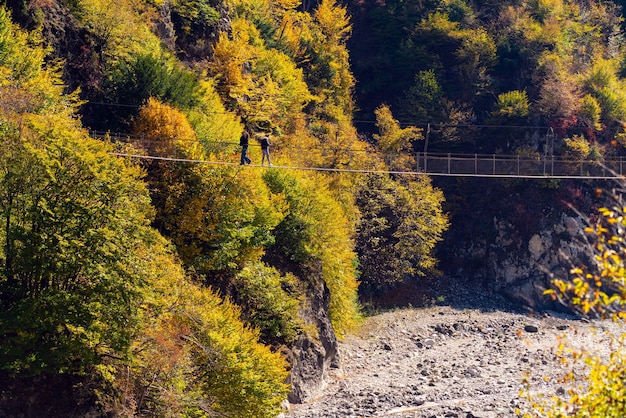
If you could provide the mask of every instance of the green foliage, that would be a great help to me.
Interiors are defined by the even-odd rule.
[[[528,116],[529,112],[529,104],[526,91],[513,90],[505,93],[501,93],[498,97],[496,115],[503,116],[509,118],[519,118]]]
[[[158,162],[149,167],[150,183],[153,189],[153,201],[157,211],[155,225],[174,242],[183,261],[190,268],[196,269],[199,273],[212,275],[225,274],[230,275],[248,262],[257,260],[267,246],[274,242],[273,229],[283,218],[284,205],[280,196],[270,194],[260,180],[258,172],[227,167],[181,163]]]
[[[74,13],[88,31],[96,38],[101,49],[101,57],[108,68],[117,66],[119,62],[126,61],[137,55],[144,55],[152,51],[160,51],[160,41],[152,31],[149,22],[149,10],[144,3],[127,0],[82,0],[75,3]]]
[[[414,276],[423,276],[434,269],[437,260],[432,256],[433,247],[442,239],[442,234],[448,227],[447,217],[443,213],[441,206],[444,199],[440,190],[433,188],[426,177],[420,177],[415,181],[395,181],[384,175],[366,175],[358,185],[356,196],[356,203],[361,211],[361,215],[356,242],[360,261],[361,281],[361,292],[366,296]]]
[[[200,386],[205,393],[210,395],[211,408],[233,418],[242,416],[262,418],[276,416],[280,411],[280,405],[289,390],[288,386],[283,382],[287,375],[284,360],[276,353],[272,353],[269,348],[255,343],[258,339],[258,332],[243,326],[239,319],[239,308],[229,303],[225,303],[207,290],[197,288],[186,292],[187,300],[183,314],[186,318],[186,324],[191,331],[188,341],[192,344],[191,353],[192,359],[197,368]]]
[[[259,76],[268,76],[277,83],[279,94],[274,100],[278,107],[277,112],[268,115],[270,119],[277,118],[283,118],[282,122],[285,123],[285,119],[291,118],[302,110],[307,103],[313,99],[306,84],[303,80],[303,73],[301,69],[296,68],[295,64],[288,56],[281,52],[274,50],[267,50],[261,53],[257,62],[252,71]],[[258,114],[264,107],[260,106],[256,110]]]
[[[575,135],[570,138],[565,138],[564,143],[566,148],[565,155],[569,158],[575,160],[582,160],[586,159],[589,155],[591,151],[591,147],[589,143],[584,136],[580,135]]]
[[[299,0],[280,0],[276,1],[258,0],[229,0],[227,3],[229,8],[233,11],[234,16],[248,20],[251,23],[258,29],[265,42],[271,43],[276,33],[279,29],[278,25],[286,14],[291,13],[299,4]]]
[[[258,29],[242,18],[232,23],[232,37],[221,36],[214,49],[215,59],[210,66],[217,75],[218,89],[227,102],[237,106],[249,127],[264,131],[277,130],[293,131],[294,118],[300,115],[305,105],[314,99],[304,81],[303,73],[287,55],[275,49],[269,48]]]
[[[260,330],[262,341],[291,345],[303,329],[303,323],[299,316],[298,310],[303,297],[298,292],[298,283],[296,277],[289,273],[283,276],[274,268],[258,263],[256,263],[242,269],[234,279],[234,285],[236,289],[238,305],[242,306],[243,314],[247,321]]]
[[[461,84],[465,90],[463,94],[483,94],[489,91],[491,80],[488,72],[494,64],[496,59],[496,45],[494,39],[485,29],[480,28],[478,29],[462,31],[459,35],[462,36],[461,44],[455,52],[456,57],[459,61],[457,71],[459,75]]]
[[[444,93],[438,81],[434,69],[424,71],[420,71],[415,75],[414,84],[411,86],[406,95],[406,105],[408,113],[416,123],[421,123],[433,121],[439,121],[443,119],[443,103]]]
[[[623,47],[614,40],[620,37],[620,13],[612,2],[595,2],[582,6],[580,2],[552,1],[514,2],[477,2],[455,1],[411,2],[389,1],[384,8],[366,5],[359,9],[354,26],[355,40],[350,44],[354,71],[359,81],[356,88],[360,112],[356,119],[372,120],[374,111],[382,103],[386,103],[408,123],[464,125],[469,124],[502,124],[502,119],[493,117],[502,107],[494,98],[515,91],[526,91],[527,110],[518,109],[524,119],[551,121],[566,118],[592,116],[579,113],[582,99],[588,94],[598,101],[602,112],[598,125],[592,120],[583,120],[590,127],[607,127],[593,134],[603,145],[609,143],[619,128],[619,120],[624,120],[623,103],[624,86],[615,64],[623,54]],[[471,152],[492,152],[498,145],[489,131],[463,129],[463,140]],[[450,130],[439,132],[431,130],[429,149],[444,152],[451,151]],[[507,142],[519,145],[531,145],[526,132],[503,130]],[[578,132],[569,128],[562,136],[570,136]],[[424,77],[431,70],[432,76]]]
[[[0,332],[3,369],[26,374],[35,374],[42,371],[61,372],[80,372],[101,363],[107,355],[125,356],[136,325],[137,293],[143,284],[140,259],[137,253],[151,232],[147,225],[153,215],[147,190],[140,180],[141,171],[126,162],[110,155],[111,147],[87,137],[76,122],[74,96],[61,96],[60,75],[55,67],[42,69],[44,50],[39,44],[30,44],[24,33],[12,26],[4,9],[0,7],[0,27],[2,51],[3,93],[11,92],[12,102],[3,97],[0,113],[0,158],[3,167],[0,173],[0,209],[3,220],[0,229]]]
[[[172,9],[183,21],[183,29],[190,32],[192,25],[211,25],[217,22],[220,16],[219,13],[211,3],[209,0],[176,0],[172,2]]]
[[[598,59],[590,69],[585,79],[585,87],[589,90],[591,95],[596,99],[602,111],[602,117],[608,122],[612,122],[626,118],[626,109],[624,99],[626,93],[623,80],[618,78],[617,69],[617,63],[613,60]]]
[[[195,75],[167,56],[149,53],[144,55],[137,55],[127,61],[123,61],[110,77],[108,91],[110,100],[126,104],[141,104],[150,97],[154,97],[180,108],[190,108],[197,104],[202,91]]]
[[[470,23],[474,21],[475,17],[475,12],[470,5],[467,4],[466,0],[444,0],[439,3],[441,3],[440,8],[449,16],[452,21],[461,22],[465,22]]]
[[[184,276],[184,272],[170,253],[156,250],[146,254],[153,268],[149,286],[143,290],[142,327],[133,344],[134,357],[131,364],[119,370],[115,384],[123,396],[124,414],[129,415],[148,412],[153,416],[179,416],[202,417],[218,416],[234,417],[275,417],[290,387],[284,383],[287,374],[285,359],[258,342],[259,333],[243,324],[240,318],[240,309],[228,301],[223,301],[211,290],[193,283]]]
[[[41,39],[35,34],[30,35],[25,32],[18,29],[10,22],[10,17],[5,7],[0,7],[0,68],[6,68],[7,74],[0,73],[3,79],[16,83],[26,83],[40,74],[42,70],[41,64],[47,51],[40,46]],[[0,86],[4,84],[4,82],[0,82]]]
[[[145,236],[150,234],[147,223],[152,215],[147,191],[139,179],[139,170],[110,155],[108,146],[63,127],[63,120],[47,117],[31,118],[29,124],[16,132],[2,135],[2,170],[0,174],[0,204],[3,220],[0,232],[3,249],[0,288],[3,368],[31,373],[43,371],[75,372],[102,361],[102,356],[113,353],[124,355],[135,326],[136,294],[143,281],[136,254]]]
[[[359,316],[359,309],[357,301],[356,260],[352,231],[344,210],[328,187],[327,179],[322,176],[311,176],[304,174],[294,174],[282,171],[268,170],[263,177],[272,193],[284,195],[288,206],[287,216],[276,227],[274,233],[276,241],[271,250],[272,254],[284,257],[284,266],[289,268],[292,262],[298,263],[298,267],[293,270],[297,277],[313,282],[322,279],[330,291],[330,317],[337,334],[342,335],[354,326]]]
[[[203,93],[199,99],[199,103],[193,108],[186,111],[187,117],[193,126],[199,141],[202,145],[206,155],[217,155],[230,154],[238,145],[238,139],[241,133],[241,125],[238,118],[234,112],[228,112],[218,94],[212,81],[201,81],[201,90]]]

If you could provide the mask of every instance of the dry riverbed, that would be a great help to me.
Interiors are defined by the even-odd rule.
[[[567,339],[571,346],[606,353],[609,340],[605,332],[618,332],[617,325],[609,322],[589,321],[555,313],[538,315],[497,309],[491,310],[438,306],[424,309],[400,309],[369,317],[359,332],[340,343],[341,368],[332,370],[322,396],[305,404],[292,405],[285,418],[319,418],[372,417],[406,418],[431,417],[489,418],[518,416],[517,411],[528,411],[528,401],[519,395],[527,380],[532,392],[551,396],[565,393],[568,387],[561,379],[566,371],[556,355],[560,339]]]

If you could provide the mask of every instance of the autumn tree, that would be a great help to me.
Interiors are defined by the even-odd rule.
[[[401,128],[397,120],[395,120],[389,107],[385,105],[381,105],[375,112],[377,120],[376,124],[380,133],[373,136],[382,155],[383,159],[389,170],[396,171],[403,171],[407,170],[412,171],[415,167],[415,160],[413,150],[413,141],[422,140],[422,135],[419,129],[412,126]]]
[[[184,114],[180,111],[155,99],[150,97],[145,105],[140,110],[133,122],[132,134],[139,140],[139,146],[164,157],[183,157],[192,158],[201,156],[201,150],[197,141],[195,131]]]
[[[336,194],[328,187],[328,179],[320,175],[297,174],[271,170],[264,173],[263,178],[272,193],[283,195],[288,206],[287,214],[274,229],[275,243],[268,249],[268,253],[280,267],[294,274],[303,282],[315,283],[321,280],[327,287],[330,293],[330,317],[336,333],[341,336],[354,327],[359,316],[359,306],[357,298],[357,290],[358,286],[356,265],[357,257],[354,250],[353,231],[345,210],[338,200]]]
[[[36,374],[42,371],[61,372],[77,372],[102,363],[104,357],[110,355],[125,356],[136,324],[137,292],[142,286],[141,273],[134,267],[153,212],[138,168],[111,155],[107,145],[89,138],[76,122],[74,96],[63,96],[57,69],[42,68],[43,48],[37,43],[28,43],[26,34],[11,24],[4,8],[0,9],[0,67],[5,76],[2,87],[23,91],[24,105],[3,107],[0,113],[2,127],[0,131],[2,170],[0,174],[0,205],[2,209],[0,291],[3,360],[1,368],[15,372]]]
[[[340,5],[334,0],[322,0],[314,11],[309,36],[302,41],[311,60],[306,63],[306,78],[312,92],[318,99],[315,112],[322,117],[332,120],[342,120],[351,116],[353,108],[353,99],[352,92],[355,82],[354,77],[350,70],[348,50],[346,44],[351,33],[351,26],[346,8]]]
[[[150,180],[153,190],[153,200],[157,211],[155,226],[174,242],[185,265],[201,274],[206,274],[209,281],[217,280],[213,284],[218,285],[220,277],[229,279],[247,263],[258,260],[266,247],[274,242],[273,230],[284,216],[285,205],[281,196],[268,192],[257,172],[197,163],[160,162],[150,168],[154,175]]]
[[[422,175],[415,180],[395,180],[384,174],[371,174],[363,177],[357,188],[356,202],[361,211],[361,218],[358,225],[357,242],[361,286],[359,290],[362,296],[367,298],[388,290],[397,284],[412,278],[423,276],[434,271],[437,261],[433,254],[434,247],[442,238],[442,233],[448,228],[448,221],[440,206],[444,199],[441,191],[432,187],[428,178]]]
[[[115,383],[124,401],[124,414],[161,416],[182,415],[204,417],[212,416],[265,418],[277,415],[290,387],[284,383],[287,373],[285,358],[265,345],[259,344],[259,331],[242,322],[240,308],[229,301],[221,299],[216,293],[186,277],[184,271],[169,251],[154,251],[145,255],[152,263],[150,286],[143,290],[142,325],[132,344],[133,358],[131,364],[119,365]]]
[[[412,277],[423,276],[433,271],[437,261],[432,254],[435,244],[441,240],[441,234],[447,229],[448,223],[441,207],[444,198],[440,190],[433,188],[427,176],[421,176],[414,180],[395,174],[380,173],[364,175],[356,182],[355,202],[360,211],[360,215],[357,225],[356,246],[359,257],[359,269],[361,273],[361,282],[360,293],[367,298]],[[412,141],[421,140],[422,135],[419,129],[411,126],[404,128],[394,119],[389,106],[383,105],[376,110],[378,133],[373,135],[384,162],[383,166],[386,170],[397,171],[413,171],[415,164]]]
[[[243,322],[240,309],[187,276],[172,245],[151,226],[155,213],[144,179],[144,170],[129,159],[114,156],[111,144],[90,138],[78,123],[76,95],[64,95],[56,67],[42,67],[43,47],[12,24],[0,6],[0,89],[14,93],[13,100],[0,99],[0,213],[3,220],[0,229],[0,378],[3,383],[2,411],[22,411],[30,377],[36,376],[37,390],[52,396],[63,391],[58,382],[80,388],[81,400],[68,400],[72,410],[60,410],[57,404],[38,405],[39,397],[28,404],[55,416],[79,416],[86,403],[93,402],[89,413],[116,414],[127,416],[191,416],[276,417],[290,387],[284,383],[287,373],[283,357],[258,341],[261,333]],[[145,112],[146,129],[165,129],[161,115],[173,115],[181,121],[173,127],[188,128],[181,113],[155,102]],[[289,301],[277,306],[291,312],[295,306]]]
[[[554,287],[544,293],[582,315],[614,320],[622,324],[626,316],[624,308],[626,301],[626,287],[624,283],[624,256],[625,252],[624,237],[625,215],[624,211],[623,188],[610,193],[603,193],[608,197],[606,206],[599,209],[597,221],[590,221],[584,231],[589,251],[593,256],[587,265],[577,265],[572,268],[568,278],[556,278],[553,282]],[[590,350],[582,351],[562,346],[558,353],[564,364],[572,364],[567,359],[579,359],[588,367],[583,375],[570,373],[564,379],[573,384],[573,388],[565,395],[546,400],[534,399],[534,412],[526,416],[563,417],[612,417],[623,416],[626,411],[626,395],[623,384],[626,373],[626,334],[610,335],[610,352],[608,357],[599,357]]]
[[[191,109],[200,103],[203,92],[197,76],[168,54],[158,50],[135,55],[120,61],[107,72],[107,77],[102,89],[103,100],[115,104],[122,104],[122,106],[110,106],[108,114],[102,115],[98,124],[108,129],[127,131],[130,120],[136,114],[139,107],[145,105],[150,96],[179,109]]]

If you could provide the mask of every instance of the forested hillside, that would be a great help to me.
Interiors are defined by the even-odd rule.
[[[315,395],[330,364],[338,364],[335,340],[355,327],[360,317],[359,286],[367,294],[403,280],[429,274],[437,265],[432,251],[448,224],[441,207],[443,196],[427,179],[392,176],[386,172],[414,166],[413,157],[386,159],[422,139],[420,130],[400,126],[387,106],[377,109],[379,132],[370,140],[360,137],[352,122],[354,82],[346,44],[352,29],[346,8],[332,0],[303,5],[296,1],[130,1],[17,1],[0,8],[0,125],[2,170],[0,174],[1,240],[0,262],[0,416],[189,416],[276,417],[284,400],[301,401]],[[270,137],[273,167],[261,167],[257,138]],[[250,133],[252,165],[239,165],[241,132]]]
[[[386,103],[403,126],[413,126],[421,129],[426,140],[414,144],[415,152],[511,155],[534,160],[594,161],[599,165],[606,159],[618,159],[624,156],[626,85],[624,81],[624,39],[623,2],[543,0],[523,1],[411,1],[351,1],[350,6],[354,33],[348,43],[356,81],[355,94],[358,105],[355,125],[360,132],[376,132],[375,111],[381,102]],[[507,180],[437,177],[433,181],[445,194],[444,210],[448,213],[451,225],[436,253],[446,276],[458,276],[475,286],[504,293],[517,302],[536,307],[554,307],[541,294],[541,288],[549,285],[549,274],[565,270],[568,263],[558,259],[560,252],[574,258],[579,251],[572,248],[573,236],[566,232],[568,225],[580,224],[579,215],[596,216],[596,209],[605,204],[602,191],[616,186],[608,181],[594,183],[577,180]],[[530,250],[532,242],[541,242],[543,250],[533,255]]]
[[[329,367],[338,365],[337,340],[357,326],[363,306],[400,285],[438,276],[437,247],[452,220],[455,246],[495,233],[479,218],[506,211],[513,226],[531,236],[542,221],[526,191],[550,207],[558,199],[570,202],[582,188],[547,182],[537,185],[501,182],[490,188],[474,183],[449,181],[435,187],[428,177],[399,175],[416,167],[414,151],[424,149],[448,152],[502,152],[540,157],[546,153],[546,132],[555,132],[550,151],[577,160],[622,155],[626,133],[626,90],[620,4],[612,2],[549,0],[496,2],[453,0],[411,1],[185,0],[7,0],[0,8],[0,244],[0,416],[190,416],[275,417],[286,397],[297,403],[316,395]],[[261,166],[260,137],[269,136],[272,166]],[[251,165],[241,164],[240,136],[249,132]],[[440,250],[451,265],[456,247]],[[476,197],[492,196],[502,204],[487,204]]]
[[[467,1],[462,0],[407,2],[390,0],[382,6],[375,2],[353,2],[354,35],[349,43],[357,83],[356,92],[363,120],[371,120],[375,108],[382,102],[387,103],[402,122],[420,126],[431,124],[431,147],[441,151],[463,150],[470,152],[542,152],[546,127],[552,127],[562,142],[555,145],[557,153],[568,153],[577,158],[621,151],[624,132],[624,87],[623,73],[624,53],[620,2],[541,0],[524,2],[510,1]]]

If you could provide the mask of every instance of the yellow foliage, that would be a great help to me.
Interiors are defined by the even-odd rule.
[[[231,38],[223,34],[214,48],[215,58],[211,65],[211,70],[217,74],[218,88],[223,97],[236,103],[248,126],[260,130],[269,130],[279,127],[292,131],[291,122],[313,98],[304,80],[303,72],[285,53],[267,47],[258,30],[249,22],[243,19],[236,19],[232,25]]]
[[[436,12],[430,14],[424,19],[419,23],[419,27],[423,30],[436,31],[452,35],[456,33],[460,30],[460,26],[459,22],[454,22],[450,20],[448,14],[440,12]]]
[[[214,80],[200,82],[203,94],[200,98],[200,104],[187,112],[188,118],[193,126],[199,141],[203,146],[205,155],[217,155],[220,159],[225,154],[230,154],[236,150],[239,150],[238,140],[242,130],[239,118],[234,112],[229,112],[224,105],[215,88],[215,84]]]
[[[304,58],[305,52],[304,46],[302,44],[303,39],[310,38],[310,34],[311,16],[306,13],[289,12],[291,13],[285,13],[280,24],[280,29],[276,35],[276,41],[280,43],[287,52],[294,60],[298,60]]]
[[[568,158],[575,160],[583,160],[587,158],[591,150],[591,146],[583,135],[573,135],[572,138],[565,138],[564,141],[566,148],[565,154]]]
[[[145,138],[145,147],[161,156],[197,158],[201,156],[199,146],[194,129],[182,112],[153,98],[149,98],[147,104],[141,108],[133,124],[133,135],[137,136],[141,138]]]
[[[249,70],[250,63],[255,57],[255,48],[250,44],[251,40],[259,36],[252,25],[244,19],[234,19],[231,25],[231,37],[225,32],[220,33],[219,38],[213,49],[213,59],[210,64],[210,70],[212,74],[216,74],[216,77],[219,82],[218,89],[224,96],[230,99],[239,100],[243,101],[253,86],[252,76]]]
[[[64,114],[69,117],[74,113],[79,103],[77,93],[63,95],[64,86],[62,80],[61,64],[55,60],[43,67],[44,59],[51,50],[42,46],[42,38],[38,32],[27,33],[11,22],[5,8],[0,5],[0,116],[8,118],[14,121],[21,115],[29,113],[37,113],[42,112]]]
[[[323,35],[329,44],[338,45],[345,41],[350,34],[352,28],[349,23],[349,19],[346,8],[337,4],[336,0],[322,0],[318,6],[314,13],[314,17],[321,29]]]
[[[289,388],[284,382],[287,374],[285,359],[260,343],[258,331],[245,326],[241,320],[239,308],[227,301],[221,300],[214,292],[191,282],[162,241],[143,253],[148,282],[143,295],[143,325],[133,345],[134,359],[132,365],[118,370],[116,384],[122,395],[125,411],[128,415],[147,410],[158,416],[182,416],[192,412],[202,417],[218,414],[263,418],[277,415]],[[144,392],[147,387],[151,388],[149,393]]]
[[[212,275],[227,272],[233,272],[250,262],[258,261],[266,247],[272,240],[271,231],[282,219],[286,210],[282,196],[269,193],[266,185],[260,180],[261,172],[254,170],[243,170],[239,168],[197,164],[173,165],[167,164],[152,171],[152,188],[159,190],[160,198],[155,201],[158,213],[156,223],[171,238],[184,262],[201,274]]]
[[[600,105],[596,99],[588,94],[580,99],[580,116],[583,122],[588,126],[593,128],[597,130],[601,130],[602,128],[600,121],[601,114],[602,110]]]
[[[337,196],[329,187],[329,179],[325,176],[307,172],[288,173],[271,170],[264,173],[264,178],[273,192],[283,194],[289,206],[287,215],[276,228],[277,244],[289,258],[302,264],[311,276],[310,280],[322,279],[326,284],[330,293],[330,317],[336,333],[341,336],[356,325],[360,315],[357,294],[358,286],[352,224]]]
[[[572,280],[555,279],[553,289],[544,292],[554,299],[567,303],[583,314],[590,314],[604,318],[609,317],[621,323],[625,319],[624,308],[626,301],[626,293],[623,234],[626,223],[625,209],[620,198],[615,197],[616,206],[599,208],[600,220],[595,226],[584,229],[591,236],[592,248],[595,255],[593,265],[585,267],[576,267],[571,269]],[[626,333],[619,336],[610,336],[610,357],[606,359],[587,353],[574,350],[561,343],[559,353],[564,363],[568,356],[575,360],[582,359],[588,367],[588,374],[580,380],[570,373],[570,380],[579,384],[570,391],[567,399],[555,398],[548,402],[534,402],[535,412],[541,416],[550,418],[565,417],[621,417],[626,415],[626,391],[623,384],[626,379]],[[527,413],[527,417],[535,416]]]
[[[142,2],[137,2],[130,0],[82,0],[78,3],[78,16],[86,27],[105,42],[103,53],[108,63],[113,65],[119,61],[123,61],[138,54],[154,51],[159,51],[161,47],[160,41],[147,24],[151,19],[153,12]]]
[[[373,134],[374,138],[377,142],[380,150],[386,163],[390,170],[412,170],[415,166],[415,161],[412,151],[412,141],[418,140],[422,140],[421,130],[412,126],[405,128],[401,128],[399,122],[393,118],[390,107],[383,105],[375,110],[376,120],[376,124],[379,130],[380,134]]]

